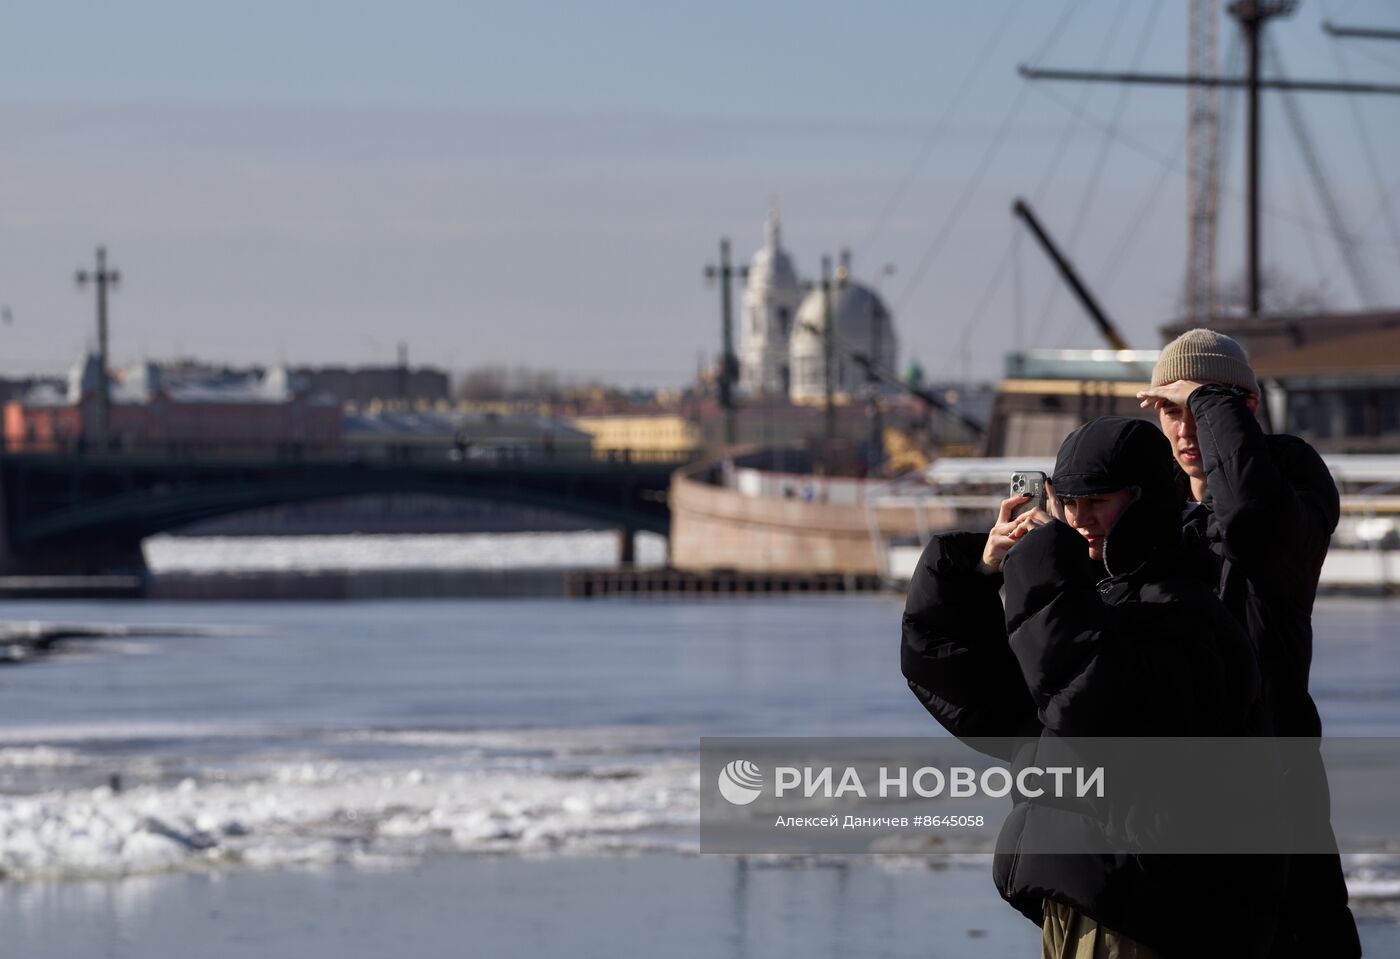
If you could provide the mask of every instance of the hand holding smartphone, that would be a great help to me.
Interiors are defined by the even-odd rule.
[[[1038,471],[1019,471],[1012,474],[1009,496],[1013,498],[1024,496],[1032,497],[1030,501],[1013,514],[1013,519],[1038,509],[1044,511],[1047,507],[1046,484],[1048,478],[1045,473]]]
[[[1027,517],[1031,512],[1046,510],[1049,480],[1044,472],[1034,471],[1013,472],[1008,498],[1002,502],[998,516],[989,532],[982,560],[985,567],[993,571],[999,570],[1005,555],[1017,541],[1036,525],[1045,521],[1043,518]],[[1030,497],[1029,501],[1016,507],[1017,511],[1013,514],[1013,502],[1024,497]]]

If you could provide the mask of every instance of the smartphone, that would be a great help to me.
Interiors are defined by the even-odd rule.
[[[1012,474],[1010,486],[1010,497],[1032,496],[1031,501],[1017,511],[1013,516],[1020,516],[1035,509],[1045,510],[1047,506],[1045,484],[1048,478],[1045,473],[1038,471],[1019,471]]]

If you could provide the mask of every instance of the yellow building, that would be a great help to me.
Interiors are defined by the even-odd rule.
[[[574,417],[572,426],[593,436],[593,447],[596,452],[617,452],[690,454],[701,446],[702,437],[699,425],[686,417],[674,413],[624,414]]]

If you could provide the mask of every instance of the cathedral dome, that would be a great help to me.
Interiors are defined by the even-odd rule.
[[[894,369],[897,355],[897,340],[888,308],[875,291],[861,284],[849,281],[833,291],[831,313],[835,336],[832,346],[833,362],[833,388],[836,393],[851,394],[867,382],[866,369],[853,361],[852,354],[858,353],[874,358],[884,369]],[[792,329],[789,352],[792,366],[791,398],[799,402],[823,399],[825,394],[825,292],[819,287],[811,291],[801,303]]]
[[[889,311],[876,293],[864,285],[849,282],[833,291],[831,315],[836,332],[838,346],[844,346],[849,351],[869,353],[874,342],[878,348],[878,339],[892,333]],[[820,344],[825,322],[824,293],[819,287],[807,294],[798,310],[797,323],[793,331],[792,346],[811,341]]]

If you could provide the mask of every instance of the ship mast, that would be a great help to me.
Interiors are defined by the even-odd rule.
[[[1261,310],[1260,230],[1261,152],[1261,91],[1265,89],[1354,94],[1400,94],[1400,85],[1363,82],[1264,78],[1259,73],[1264,26],[1270,18],[1289,15],[1297,8],[1296,0],[1236,0],[1227,10],[1239,22],[1246,49],[1249,68],[1245,77],[1220,76],[1214,73],[1182,75],[1133,72],[1110,72],[1019,67],[1021,75],[1028,79],[1106,82],[1214,88],[1221,87],[1244,88],[1247,93],[1248,108],[1246,218],[1246,261],[1249,317],[1257,317]]]

